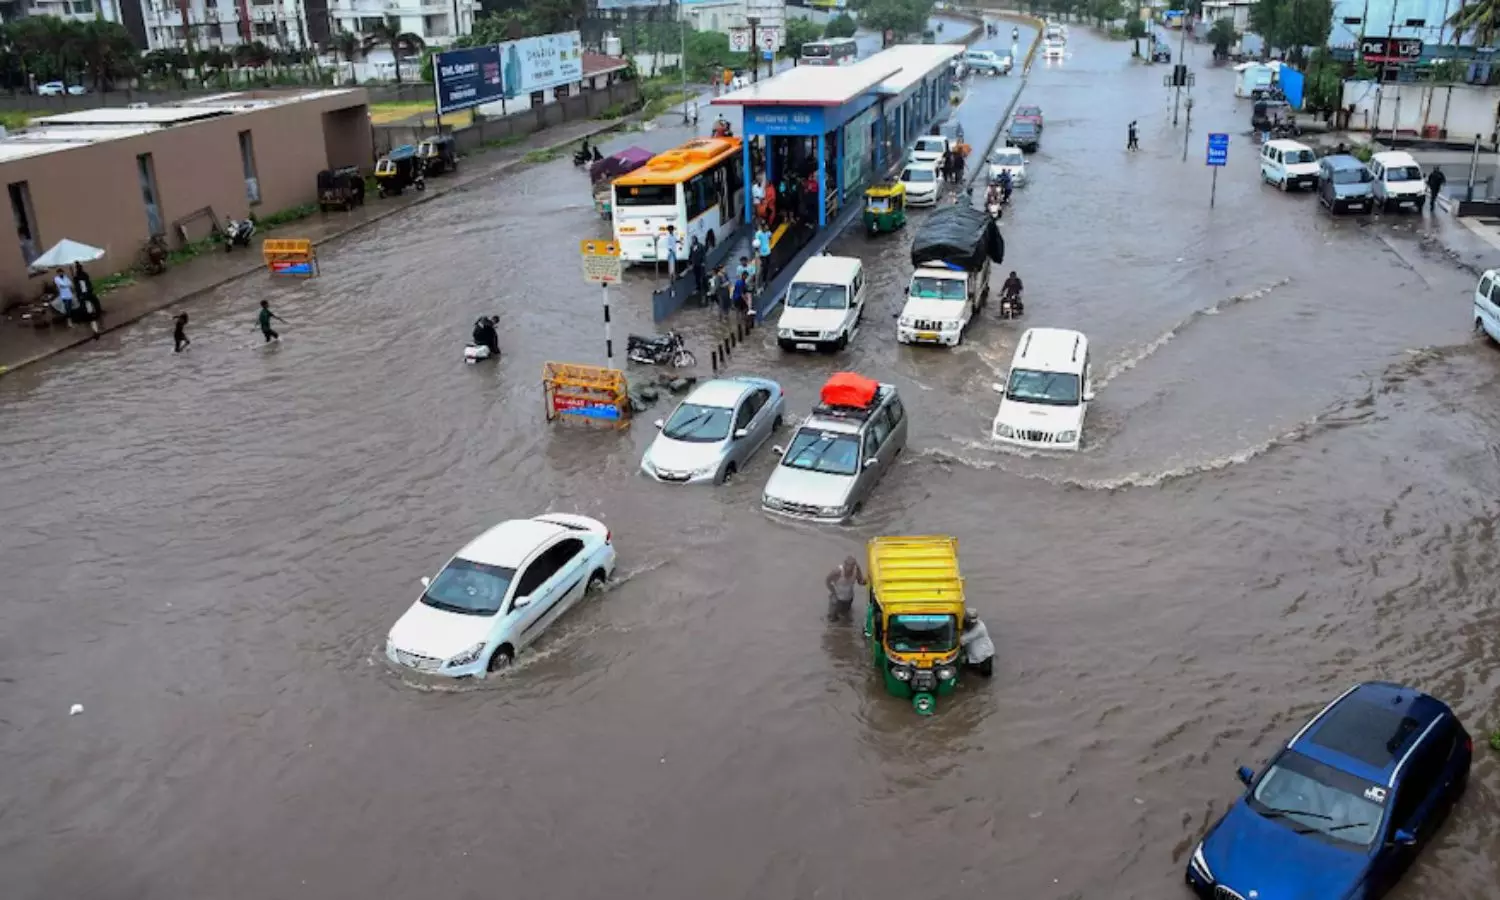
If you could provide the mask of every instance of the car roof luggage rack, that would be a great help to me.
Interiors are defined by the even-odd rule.
[[[814,407],[814,412],[820,415],[864,421],[876,410],[883,387],[877,382],[851,372],[839,372],[831,376],[820,392],[820,402]]]

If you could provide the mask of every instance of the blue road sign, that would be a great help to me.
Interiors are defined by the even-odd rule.
[[[1210,133],[1208,136],[1206,165],[1221,167],[1227,164],[1229,145],[1229,135],[1225,133]]]

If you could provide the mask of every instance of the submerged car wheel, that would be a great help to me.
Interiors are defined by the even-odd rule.
[[[601,569],[597,569],[591,574],[586,587],[586,593],[595,593],[603,589],[607,581],[607,574]]]
[[[511,666],[514,661],[514,649],[508,644],[502,644],[492,655],[487,666],[487,671],[491,673],[497,673]]]
[[[720,484],[729,484],[737,473],[737,467],[732,461],[726,467],[720,480]]]

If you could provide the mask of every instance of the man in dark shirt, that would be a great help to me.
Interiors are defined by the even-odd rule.
[[[1429,205],[1430,210],[1435,211],[1437,200],[1446,182],[1446,177],[1439,167],[1435,167],[1428,177],[1427,182]]]
[[[1016,315],[1020,315],[1025,311],[1021,298],[1024,287],[1016,272],[1012,270],[1002,287],[1001,298],[1009,298],[1013,305]]]

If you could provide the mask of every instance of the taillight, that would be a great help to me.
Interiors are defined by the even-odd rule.
[[[1472,754],[1473,746],[1473,742],[1472,737],[1468,737],[1470,738],[1466,738],[1466,751]]]
[[[608,528],[606,531],[606,543],[608,544],[612,542],[612,533]]]

